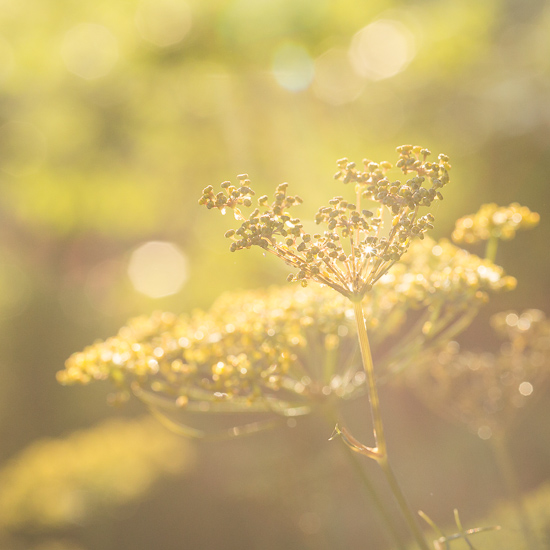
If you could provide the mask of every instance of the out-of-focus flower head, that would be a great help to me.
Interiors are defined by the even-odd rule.
[[[451,342],[430,361],[425,361],[418,368],[409,370],[408,381],[416,392],[433,410],[466,424],[483,439],[488,439],[494,434],[503,434],[512,426],[519,410],[540,394],[549,378],[548,365],[550,361],[550,322],[540,310],[527,310],[521,313],[511,311],[495,315],[492,319],[492,324],[504,341],[497,353],[476,353],[461,350],[457,342]]]
[[[275,413],[285,416],[304,415],[328,400],[354,397],[362,392],[365,376],[356,350],[357,342],[353,306],[345,297],[319,285],[311,285],[306,288],[289,286],[253,291],[228,293],[220,297],[208,311],[179,316],[167,313],[158,313],[133,319],[115,336],[72,355],[57,378],[62,384],[87,383],[93,380],[111,380],[125,399],[133,393],[151,407],[189,413],[227,412],[240,413]],[[465,327],[489,294],[513,287],[513,279],[505,276],[502,269],[445,241],[436,242],[428,238],[413,244],[401,263],[383,277],[362,302],[379,373],[405,368],[422,350],[441,345]]]
[[[328,205],[320,208],[315,216],[315,222],[326,227],[323,233],[311,234],[306,232],[300,219],[292,216],[288,209],[303,202],[298,196],[287,196],[287,183],[278,186],[272,204],[267,196],[258,198],[258,205],[247,218],[241,211],[241,207],[251,207],[254,194],[247,174],[238,175],[239,185],[235,186],[228,181],[221,184],[222,191],[215,193],[212,186],[206,187],[199,202],[210,209],[217,208],[224,214],[230,208],[242,223],[238,229],[228,231],[225,236],[232,239],[231,251],[258,246],[273,253],[299,272],[289,275],[289,281],[301,281],[304,286],[311,280],[330,287],[354,301],[360,301],[371,288],[402,256],[416,237],[423,238],[426,231],[432,227],[433,215],[419,216],[419,208],[428,207],[437,199],[442,199],[440,189],[448,183],[450,166],[446,155],[440,154],[437,162],[428,162],[429,150],[408,145],[398,147],[399,159],[396,165],[405,175],[413,175],[404,183],[399,180],[392,181],[386,176],[392,165],[386,161],[379,163],[363,160],[364,170],[359,171],[354,163],[345,158],[337,162],[339,170],[334,177],[344,183],[355,183],[355,194],[351,202],[338,195],[330,200]],[[367,207],[362,207],[360,202],[367,202]]]
[[[517,203],[513,203],[505,207],[499,207],[496,203],[483,204],[477,213],[460,218],[456,223],[452,236],[453,242],[471,244],[480,241],[486,241],[492,238],[507,240],[513,239],[517,231],[530,229],[536,226],[539,222],[540,217],[538,213],[533,212],[528,208]]]
[[[166,476],[179,474],[192,466],[194,459],[190,444],[159,426],[151,417],[136,420],[110,420],[90,430],[75,433],[64,439],[47,439],[35,442],[6,464],[0,472],[0,525],[3,530],[15,531],[27,528],[52,529],[81,523],[108,509],[125,504],[143,495],[156,480]]]
[[[396,338],[390,350],[382,361],[384,367],[394,372],[401,370],[417,360],[419,353],[427,352],[443,345],[463,331],[478,313],[480,307],[488,301],[490,294],[512,290],[516,287],[516,279],[506,275],[503,268],[455,246],[445,239],[437,241],[427,237],[423,240],[414,242],[398,264],[380,280],[377,290],[386,300],[392,299],[401,304],[393,314],[416,319],[413,326]],[[376,343],[378,334],[371,332],[371,336]]]
[[[505,275],[503,268],[488,260],[483,259],[456,246],[445,239],[437,241],[427,237],[422,241],[417,241],[411,244],[409,251],[383,280],[390,281],[395,285],[394,292],[407,298],[409,304],[413,307],[425,306],[437,301],[448,303],[462,303],[469,306],[475,301],[485,302],[488,298],[488,293],[515,289],[516,279]]]
[[[213,305],[208,313],[197,311],[189,316],[158,313],[133,319],[116,336],[88,347],[83,352],[74,354],[67,360],[65,370],[58,373],[58,380],[65,384],[110,379],[123,392],[135,394],[150,404],[161,404],[160,399],[169,400],[174,406],[192,412],[276,412],[287,416],[308,413],[313,403],[335,392],[342,396],[354,391],[363,380],[363,374],[349,368],[355,347],[348,344],[355,334],[353,315],[348,302],[338,295],[317,286],[311,289],[280,288],[223,295]]]

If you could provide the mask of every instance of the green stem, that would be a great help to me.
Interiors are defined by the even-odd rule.
[[[347,445],[343,445],[343,449],[360,479],[364,489],[379,517],[383,522],[389,535],[393,540],[396,549],[401,550],[406,550],[406,546],[398,535],[399,530],[394,521],[392,516],[376,490],[362,464],[358,459],[355,452]],[[331,426],[338,425],[337,421],[339,414],[337,410],[334,406],[329,406],[323,410],[326,419]]]
[[[355,317],[357,325],[359,343],[365,372],[367,377],[367,386],[372,417],[375,442],[375,450],[381,456],[386,456],[386,444],[381,415],[380,408],[379,398],[374,375],[374,368],[366,326],[363,311],[362,304],[359,300],[353,303]]]
[[[505,435],[496,435],[489,440],[491,444],[499,470],[507,489],[511,501],[516,511],[517,517],[521,527],[526,544],[525,548],[536,550],[540,547],[529,520],[522,498],[516,473],[506,440]]]
[[[368,455],[377,461],[385,475],[390,487],[412,534],[421,550],[431,550],[406,500],[390,465],[388,460],[386,443],[381,415],[379,398],[374,373],[374,367],[361,301],[354,301],[353,304],[363,365],[366,373],[369,399],[372,414],[375,443],[375,447],[369,450]],[[356,450],[361,452],[359,446]]]
[[[423,533],[418,524],[415,516],[411,510],[400,487],[393,471],[388,461],[387,457],[377,460],[377,461],[384,473],[394,496],[398,504],[410,530],[414,537],[419,547],[423,550],[430,550]]]
[[[362,483],[365,490],[373,504],[379,516],[384,523],[395,544],[395,548],[399,550],[406,550],[406,547],[398,535],[399,530],[389,512],[387,511],[385,506],[371,482],[364,468],[360,462],[355,452],[350,449],[346,444],[343,447],[346,453],[358,475]]]

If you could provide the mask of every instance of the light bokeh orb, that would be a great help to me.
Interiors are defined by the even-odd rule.
[[[171,295],[179,292],[188,278],[188,265],[187,258],[177,246],[169,242],[151,241],[142,245],[133,251],[128,266],[128,274],[134,288],[139,292],[153,298],[159,298]]]
[[[109,73],[116,63],[119,57],[119,51],[117,39],[105,26],[92,23],[81,23],[70,29],[64,36],[60,49],[61,56],[68,70],[72,73],[86,80],[92,80],[103,77]]]
[[[358,75],[371,80],[380,80],[392,77],[404,70],[416,54],[416,49],[413,35],[406,26],[398,21],[381,19],[366,26],[354,35],[349,50],[350,61]]]
[[[525,382],[520,383],[518,389],[520,394],[524,396],[529,396],[533,393],[534,389],[533,385],[529,382],[527,381],[523,381]]]
[[[302,46],[290,43],[285,43],[278,48],[273,56],[272,71],[276,81],[284,89],[294,92],[298,92],[307,89],[310,85],[313,79],[314,73],[314,66],[313,61],[307,52]]]
[[[159,47],[168,47],[181,42],[191,29],[192,21],[192,17],[191,10],[185,1],[177,0],[143,0],[140,5],[136,13],[135,19],[135,23],[138,30],[143,39]]]
[[[334,105],[341,105],[352,102],[358,98],[364,90],[365,84],[363,79],[356,74],[344,49],[332,48],[324,53],[315,60],[314,66],[315,74],[313,84],[313,91],[318,98],[327,103]]]

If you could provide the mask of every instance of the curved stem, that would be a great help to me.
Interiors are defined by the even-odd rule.
[[[362,464],[358,459],[353,448],[346,444],[343,449],[356,472],[370,501],[386,528],[387,533],[392,537],[396,550],[406,550],[406,546],[398,535],[399,529],[374,485]],[[341,434],[340,430],[337,423],[338,413],[335,408],[331,407],[325,410],[325,417],[332,426],[337,425],[334,435]]]

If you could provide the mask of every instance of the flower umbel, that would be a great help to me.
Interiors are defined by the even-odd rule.
[[[116,335],[72,355],[58,374],[60,383],[69,384],[108,380],[116,387],[118,400],[134,395],[146,403],[183,417],[192,414],[263,413],[290,416],[309,413],[329,400],[354,398],[364,392],[365,378],[357,353],[357,333],[352,304],[345,297],[319,285],[302,288],[293,285],[252,291],[227,293],[219,297],[208,311],[196,311],[189,315],[175,315],[164,311],[131,319]],[[467,326],[489,295],[512,288],[516,280],[504,274],[501,268],[443,240],[437,242],[428,237],[421,241],[415,241],[399,263],[377,283],[361,304],[377,367],[378,377],[404,369],[430,350],[440,348]]]
[[[156,312],[152,315],[134,318],[113,337],[89,346],[82,352],[73,354],[67,361],[65,370],[58,372],[58,380],[64,384],[86,384],[94,380],[109,380],[124,394],[130,392],[145,400],[153,395],[180,409],[192,412],[276,412],[290,416],[307,413],[316,402],[333,393],[343,396],[354,391],[364,377],[355,378],[356,368],[350,369],[355,341],[353,312],[347,300],[323,288],[274,288],[266,290],[224,294],[216,301],[208,312],[196,311],[190,316]]]
[[[457,220],[452,236],[453,242],[471,244],[480,241],[485,241],[491,238],[497,238],[503,240],[509,240],[515,237],[516,231],[530,229],[538,224],[540,217],[538,213],[531,211],[528,207],[515,203],[505,207],[499,207],[496,203],[483,204],[476,214],[465,216]]]
[[[405,253],[415,238],[423,238],[426,231],[432,228],[433,217],[430,213],[419,217],[419,208],[430,205],[437,199],[443,199],[439,189],[448,183],[450,167],[447,156],[440,154],[437,163],[427,161],[430,150],[407,145],[396,148],[399,156],[396,166],[406,175],[412,176],[404,184],[399,180],[391,181],[387,175],[392,166],[389,162],[375,163],[364,159],[364,170],[360,171],[346,159],[339,160],[335,178],[345,184],[355,183],[354,203],[339,195],[330,200],[328,205],[320,208],[315,216],[315,223],[326,226],[324,232],[311,235],[305,231],[301,219],[292,217],[288,211],[294,204],[302,202],[299,197],[287,196],[287,183],[278,186],[271,206],[267,196],[260,197],[257,206],[247,219],[241,212],[240,206],[251,207],[253,192],[247,175],[240,175],[240,188],[225,181],[222,186],[223,191],[216,194],[211,186],[206,187],[199,202],[209,208],[219,208],[224,214],[227,208],[234,209],[235,217],[242,221],[241,227],[227,232],[226,236],[233,239],[232,251],[256,245],[273,253],[299,272],[288,277],[288,281],[300,281],[304,287],[311,280],[332,288],[352,302],[360,351],[365,374],[373,425],[374,446],[369,447],[360,443],[343,427],[337,431],[351,449],[377,461],[383,471],[411,531],[422,550],[428,550],[428,545],[405,499],[389,463],[371,351],[362,302],[373,287]]]
[[[119,401],[135,395],[160,421],[177,433],[192,437],[234,437],[270,427],[280,420],[294,425],[294,417],[318,411],[338,422],[334,433],[353,451],[377,462],[420,550],[431,549],[390,465],[378,387],[380,383],[406,369],[414,371],[408,381],[436,408],[469,424],[481,438],[501,441],[510,420],[548,378],[542,368],[550,356],[549,324],[540,311],[510,312],[494,318],[494,326],[509,339],[497,354],[462,353],[453,339],[469,325],[490,294],[515,288],[516,280],[495,263],[498,241],[513,238],[518,230],[536,226],[540,216],[515,203],[504,208],[485,204],[477,214],[460,219],[453,235],[454,242],[488,241],[483,259],[445,240],[435,241],[426,235],[435,218],[420,211],[442,198],[441,190],[449,181],[450,164],[446,155],[439,154],[436,162],[429,162],[430,150],[408,145],[397,148],[396,172],[400,169],[407,181],[391,178],[392,164],[365,160],[360,170],[345,158],[339,160],[335,180],[353,186],[350,200],[337,195],[304,224],[289,212],[303,200],[287,193],[288,183],[279,184],[272,200],[263,195],[253,204],[255,194],[247,174],[237,175],[237,186],[226,180],[217,194],[211,185],[204,189],[199,204],[225,212],[231,209],[241,226],[227,231],[231,252],[256,246],[279,257],[294,270],[287,280],[318,284],[225,294],[207,311],[178,316],[160,312],[132,319],[115,336],[72,355],[56,377],[62,385],[108,379],[116,388]],[[372,435],[369,445],[361,443],[342,422],[340,402],[368,393]],[[464,530],[456,513],[458,533],[433,542],[442,547],[458,537],[464,539],[484,529]],[[384,505],[366,481],[366,486],[385,519]],[[310,222],[322,227],[318,232],[307,232]],[[231,427],[219,429],[222,413]]]
[[[399,180],[391,181],[387,175],[392,166],[389,162],[376,163],[368,160],[363,160],[364,170],[359,171],[353,163],[344,158],[337,162],[339,169],[334,179],[355,184],[354,202],[349,202],[339,195],[330,200],[328,205],[320,208],[315,216],[315,222],[326,227],[323,233],[307,234],[300,219],[289,214],[290,208],[302,202],[300,197],[287,195],[287,183],[278,186],[271,205],[267,196],[258,198],[258,206],[246,218],[240,207],[251,207],[254,194],[247,174],[240,174],[238,187],[227,181],[221,184],[223,191],[215,193],[212,186],[206,187],[199,202],[209,208],[218,208],[223,214],[230,208],[242,223],[238,229],[228,231],[225,236],[232,239],[231,251],[258,246],[271,252],[299,271],[289,276],[289,281],[300,281],[305,286],[309,280],[327,285],[353,301],[359,301],[405,252],[414,238],[423,238],[425,232],[432,227],[433,217],[430,213],[419,217],[419,209],[443,198],[439,190],[449,181],[450,166],[446,155],[439,155],[438,162],[428,162],[429,150],[407,145],[398,148],[399,158],[396,165],[406,175],[412,176],[403,183]],[[361,202],[367,202],[366,208],[362,208]]]

